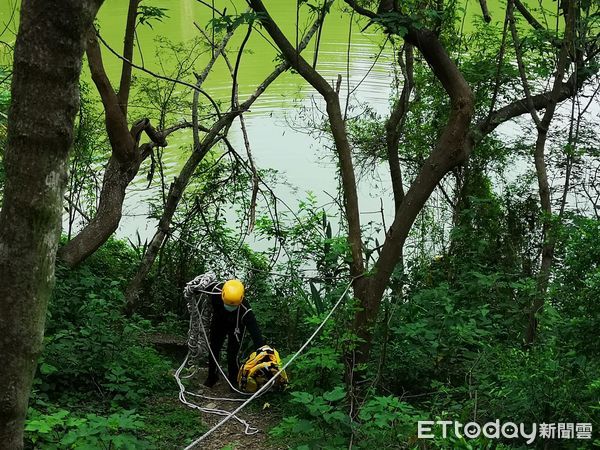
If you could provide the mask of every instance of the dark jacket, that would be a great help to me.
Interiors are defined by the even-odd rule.
[[[239,338],[240,340],[246,327],[251,336],[256,349],[264,345],[263,337],[259,328],[254,314],[247,300],[245,298],[240,306],[234,311],[227,311],[224,306],[220,293],[220,286],[216,285],[219,289],[210,289],[218,292],[210,296],[213,309],[213,313],[212,324],[222,332],[230,335],[236,332],[236,325],[238,325]]]
[[[209,375],[205,385],[212,386],[218,378],[216,361],[220,359],[221,349],[226,338],[228,339],[227,348],[228,374],[232,385],[237,383],[236,377],[240,367],[237,358],[246,327],[252,338],[255,349],[264,345],[263,338],[253,313],[248,302],[244,299],[241,305],[234,311],[226,311],[221,296],[221,288],[223,283],[215,283],[208,287],[207,291],[211,292],[210,297],[213,310],[213,314],[210,326],[210,347],[215,357],[208,355]]]

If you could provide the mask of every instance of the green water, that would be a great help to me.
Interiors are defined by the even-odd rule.
[[[252,150],[258,167],[275,169],[281,172],[281,177],[299,189],[295,192],[283,186],[279,193],[293,207],[306,196],[306,191],[314,191],[322,202],[330,199],[323,191],[335,195],[337,188],[334,165],[325,146],[297,128],[304,126],[295,111],[298,106],[310,107],[314,92],[297,74],[285,73],[278,78],[259,99],[246,117]],[[391,47],[387,49],[373,65],[383,38],[375,34],[361,34],[358,26],[354,23],[350,47],[350,62],[347,66],[348,36],[350,24],[349,16],[335,9],[327,19],[320,46],[318,67],[327,79],[334,80],[340,72],[345,78],[349,68],[352,89],[369,73],[356,92],[356,98],[382,111],[387,108],[391,81]],[[173,41],[190,40],[200,35],[194,24],[206,28],[212,15],[207,8],[194,0],[183,0],[178,3],[163,0],[152,5],[168,8],[169,19],[154,25],[154,29],[140,28],[139,39],[143,50],[145,66],[159,73],[164,72],[152,57],[156,49],[155,36],[162,35]],[[253,91],[276,66],[277,52],[263,36],[253,32],[244,54],[239,75],[240,100]],[[128,2],[108,0],[101,11],[99,18],[102,34],[112,47],[120,49]],[[220,58],[204,85],[204,89],[214,97],[226,102],[230,97],[231,79],[225,62]],[[165,153],[170,175],[175,175],[189,151],[190,133],[184,131],[169,139],[169,146]],[[294,2],[270,1],[266,5],[291,40],[295,41],[296,20]],[[121,62],[112,55],[105,52],[105,62],[111,79],[117,80]],[[231,130],[230,139],[241,153],[245,153],[240,130],[236,126]],[[239,30],[230,44],[232,61],[234,60],[245,30]],[[145,206],[138,207],[139,202],[130,202],[128,214],[145,214]],[[226,4],[229,12],[244,10],[244,2],[220,2]],[[197,73],[202,70],[210,56],[208,52],[197,61]],[[299,21],[301,31],[307,27],[311,18],[304,14]],[[307,49],[305,57],[312,61],[313,45]],[[141,220],[133,218],[136,226],[147,226]],[[145,180],[140,176],[136,188],[141,188]],[[140,55],[136,52],[136,61],[140,61]],[[315,101],[320,104],[320,99],[315,95]],[[189,111],[182,112],[189,117]],[[120,26],[107,26],[116,23]]]
[[[282,188],[280,192],[285,201],[293,206],[306,197],[306,191],[314,192],[319,201],[329,202],[337,190],[334,161],[326,142],[322,142],[307,133],[302,119],[297,115],[301,106],[310,111],[321,105],[320,97],[297,75],[289,72],[280,76],[257,101],[247,116],[247,121],[252,149],[258,166],[262,168],[273,168],[281,172],[281,177],[298,189]],[[341,96],[345,100],[348,85],[352,92],[351,102],[366,105],[383,114],[387,111],[393,80],[392,65],[393,47],[388,43],[377,59],[384,37],[373,27],[361,34],[365,21],[350,23],[350,15],[341,11],[344,2],[338,1],[327,18],[319,50],[318,70],[332,83],[340,73],[343,78]],[[189,41],[201,35],[195,24],[211,33],[209,22],[212,15],[209,9],[196,0],[145,0],[142,4],[166,8],[167,17],[161,22],[153,22],[153,27],[138,26],[138,43],[133,61],[159,74],[168,75],[173,70],[163,50],[157,58],[157,37],[161,36],[175,42]],[[239,75],[240,99],[251,93],[276,66],[276,51],[266,38],[253,32],[244,53]],[[142,171],[132,186],[121,231],[128,236],[140,228],[142,235],[151,233],[155,225],[144,220],[148,207],[139,200],[152,195],[152,191],[144,190],[145,175]],[[120,54],[128,5],[127,0],[106,0],[99,13],[98,22],[101,35]],[[379,211],[382,201],[386,212],[387,220],[391,219],[392,204],[387,171],[383,167],[380,173],[359,184],[361,207],[366,211]],[[296,39],[296,0],[266,0],[266,6],[292,42]],[[175,176],[189,151],[191,139],[189,131],[183,131],[171,137],[165,155],[169,176]],[[203,88],[217,99],[227,101],[231,91],[231,79],[226,65],[220,57]],[[15,0],[0,0],[0,30],[9,25],[1,40],[14,43],[17,22],[8,23]],[[465,14],[463,29],[466,33],[473,28],[472,21],[481,14],[477,0],[464,0]],[[117,57],[103,48],[105,67],[113,83],[117,85],[121,62]],[[229,13],[245,11],[245,2],[241,0],[215,0],[215,5],[221,10],[226,7]],[[505,1],[487,0],[494,21],[503,21]],[[135,93],[132,97],[131,120],[148,115]],[[238,30],[229,47],[233,61],[245,30]],[[233,127],[230,137],[233,144],[244,153],[239,129]],[[305,30],[311,21],[306,6],[298,21],[300,30]],[[208,50],[195,62],[194,71],[201,72],[210,56]],[[176,113],[172,119],[189,118],[190,111],[184,110]],[[304,56],[312,62],[314,48],[311,43]],[[82,78],[89,82],[90,78],[86,67]],[[538,5],[538,0],[530,0],[531,5]],[[194,83],[193,76],[184,81]],[[136,76],[144,76],[134,69]]]
[[[156,49],[155,36],[163,36],[174,42],[188,41],[201,35],[194,24],[206,29],[207,33],[211,33],[210,21],[211,13],[209,9],[195,0],[182,0],[178,2],[163,0],[151,2],[153,6],[167,8],[168,17],[161,23],[154,23],[153,28],[139,27],[139,39],[146,67],[159,73],[165,72],[157,64],[154,55]],[[318,66],[326,78],[337,77],[338,73],[346,74],[347,37],[349,30],[349,16],[336,9],[327,19],[323,34]],[[240,91],[242,97],[255,89],[275,66],[277,53],[268,40],[254,31],[247,45],[239,75]],[[305,85],[301,78],[287,72],[265,92],[254,108],[270,114],[275,109],[288,107],[295,94],[300,94]],[[123,29],[127,12],[127,2],[123,0],[107,0],[100,11],[99,20],[102,35],[113,48],[121,50]],[[368,69],[382,37],[374,34],[361,34],[358,26],[353,25],[350,66],[353,77],[358,77],[362,68]],[[295,13],[295,1],[278,1],[266,1],[267,7],[291,40],[295,41],[296,18]],[[231,80],[225,62],[220,58],[204,86],[211,95],[224,100],[230,96]],[[383,85],[387,90],[389,83],[387,76],[390,55],[387,51],[373,70],[373,78],[363,85],[375,100],[387,102],[387,96],[378,95]],[[117,80],[120,63],[114,55],[106,54],[105,61],[109,75],[113,80]],[[227,7],[228,13],[245,11],[245,1],[214,1],[221,9]],[[231,57],[233,61],[246,29],[239,29],[229,45]],[[305,29],[310,20],[305,7],[299,21],[301,31]],[[210,55],[208,51],[197,61],[198,72],[204,66]],[[311,45],[305,56],[312,60],[313,49]],[[136,62],[141,62],[140,54],[136,53]]]

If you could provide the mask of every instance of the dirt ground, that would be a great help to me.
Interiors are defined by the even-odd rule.
[[[268,441],[267,432],[280,421],[280,415],[270,407],[264,396],[255,400],[238,414],[240,418],[248,422],[250,426],[260,429],[258,433],[250,435],[244,433],[245,427],[233,418],[216,430],[207,438],[194,447],[195,450],[220,450],[224,449],[231,450],[253,449],[268,450],[283,450],[287,447],[276,446]],[[204,380],[206,372],[202,370],[194,379],[192,386],[198,386],[196,392],[210,397],[231,398],[242,398],[239,394],[230,391],[229,385],[222,379],[212,388],[206,388],[200,383]],[[232,411],[239,406],[240,402],[221,401],[196,399],[198,404],[203,407],[220,409],[228,411]],[[223,416],[205,413],[198,411],[207,427],[211,428],[223,419]],[[187,399],[194,399],[190,395]]]

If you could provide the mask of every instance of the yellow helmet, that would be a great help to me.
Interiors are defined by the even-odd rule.
[[[244,285],[240,280],[232,279],[225,282],[223,286],[221,295],[223,301],[225,305],[236,307],[242,303],[244,296]]]

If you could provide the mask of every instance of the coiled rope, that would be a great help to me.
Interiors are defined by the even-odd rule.
[[[218,410],[212,410],[214,414],[224,415],[225,417],[204,434],[187,446],[184,450],[192,450],[196,445],[204,440],[229,420],[234,418],[239,422],[246,425],[246,434],[253,434],[259,431],[258,429],[251,427],[236,415],[251,402],[269,389],[280,375],[305,349],[321,330],[342,302],[356,277],[350,281],[337,301],[324,319],[304,344],[300,348],[280,369],[273,377],[238,407],[231,412],[225,412],[225,414],[220,414],[224,411]],[[207,408],[201,408],[196,405],[195,407],[203,411],[208,410]],[[180,384],[180,400],[181,396],[182,383]],[[249,433],[249,429],[257,430]]]
[[[188,395],[194,397],[212,401],[227,401],[240,402],[244,399],[211,397],[196,393],[188,392],[182,380],[193,376],[196,372],[195,367],[191,374],[182,377],[181,373],[191,360],[197,360],[209,350],[214,359],[203,323],[210,321],[209,309],[205,309],[205,302],[201,294],[214,294],[215,292],[204,290],[207,286],[216,281],[216,274],[209,272],[195,278],[187,284],[184,290],[184,296],[187,301],[190,318],[188,333],[188,354],[174,375],[179,388],[179,400],[188,407],[207,413],[223,416],[229,415],[229,411],[201,406],[188,399]],[[244,425],[246,434],[256,434],[259,430],[238,417],[234,417],[240,424]],[[223,371],[216,359],[217,366],[223,375]],[[200,331],[203,332],[204,339],[200,339]],[[202,309],[198,308],[202,301]]]

